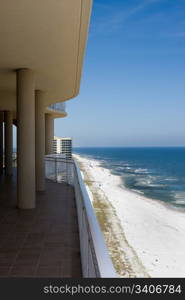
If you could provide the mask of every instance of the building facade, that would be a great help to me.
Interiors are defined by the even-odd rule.
[[[53,153],[56,154],[61,154],[66,155],[64,156],[68,159],[71,159],[72,157],[72,138],[68,137],[64,138],[60,137],[56,137],[55,135],[53,142]]]
[[[92,0],[80,0],[44,1],[43,7],[43,1],[19,0],[15,1],[9,0],[4,1],[0,0],[1,5],[0,16],[1,49],[0,62],[0,166],[0,173],[3,173],[3,149],[2,144],[3,137],[5,142],[5,158],[4,162],[6,175],[12,175],[13,124],[17,127],[17,207],[24,209],[32,209],[36,207],[36,191],[45,191],[44,156],[52,153],[52,143],[54,135],[54,118],[67,117],[64,102],[77,96],[79,92],[83,61],[87,38],[92,4]],[[5,128],[3,132],[3,122]]]
[[[1,236],[0,277],[57,277],[61,278],[74,277],[114,277],[114,271],[99,227],[79,169],[75,161],[65,160],[52,157],[54,133],[54,118],[62,118],[67,116],[65,103],[79,94],[82,69],[91,12],[92,0],[39,0],[35,1],[29,0],[0,0],[0,33],[1,37],[0,58],[0,198]],[[55,151],[61,151],[71,158],[72,139],[66,138],[56,142]],[[13,148],[13,124],[17,129],[17,168],[13,168],[12,156]],[[71,185],[68,169],[73,171]],[[65,177],[65,182],[59,184],[58,180]]]

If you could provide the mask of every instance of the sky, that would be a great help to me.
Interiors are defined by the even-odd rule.
[[[88,41],[84,63],[80,94],[74,99],[66,102],[68,117],[55,120],[55,136],[69,136],[73,138],[73,145],[77,147],[132,146],[185,146],[185,0],[94,0]]]

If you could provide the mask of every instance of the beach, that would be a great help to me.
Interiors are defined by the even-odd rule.
[[[96,208],[97,206],[97,197],[100,196],[101,200],[105,199],[105,205],[109,206],[109,220],[111,220],[110,213],[112,207],[113,221],[108,223],[115,228],[113,228],[119,247],[124,247],[119,252],[124,254],[120,259],[126,259],[127,272],[121,277],[185,277],[185,213],[162,203],[161,201],[153,200],[125,188],[120,177],[112,174],[108,169],[101,167],[99,160],[86,158],[76,154],[74,156],[84,174],[83,176],[88,176],[88,189],[92,204],[96,199]]]

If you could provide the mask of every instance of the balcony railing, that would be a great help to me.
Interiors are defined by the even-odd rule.
[[[105,244],[103,235],[101,231],[93,208],[85,185],[79,168],[77,164],[74,160],[67,160],[63,158],[58,155],[49,155],[45,157],[46,174],[46,178],[53,180],[57,182],[65,182],[74,186],[75,196],[77,210],[80,242],[81,257],[83,277],[112,278],[119,277],[116,273],[109,255],[107,248]]]
[[[49,109],[61,112],[65,112],[66,106],[64,102],[60,102],[62,103],[57,103],[49,105],[48,108]]]

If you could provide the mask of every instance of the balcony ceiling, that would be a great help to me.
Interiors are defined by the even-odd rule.
[[[10,0],[0,0],[0,96],[3,95],[4,102],[7,94],[7,101],[14,101],[16,88],[16,77],[15,70],[18,68],[30,68],[35,71],[36,81],[36,88],[46,92],[46,105],[67,100],[76,96],[79,91],[83,57],[86,44],[87,35],[91,6],[91,0],[18,0],[14,1]]]

